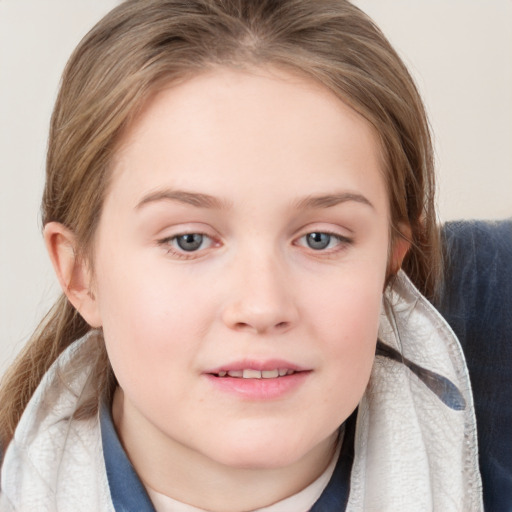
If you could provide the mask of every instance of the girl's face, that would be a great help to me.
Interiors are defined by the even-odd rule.
[[[259,69],[248,72],[218,69],[158,93],[147,105],[123,139],[114,164],[112,180],[96,237],[93,287],[96,317],[103,327],[108,353],[121,390],[116,398],[123,424],[122,434],[128,450],[140,448],[166,459],[183,453],[198,460],[240,468],[279,468],[327,453],[338,428],[359,403],[367,384],[374,356],[380,308],[388,260],[389,207],[378,142],[369,124],[320,84],[280,71]]]

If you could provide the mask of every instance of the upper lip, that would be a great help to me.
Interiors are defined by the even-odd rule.
[[[311,369],[309,368],[303,367],[291,362],[279,359],[261,360],[251,360],[247,359],[245,360],[235,361],[216,367],[207,370],[203,373],[210,374],[219,374],[219,372],[224,372],[246,370],[271,371],[271,370],[280,369],[293,370],[294,372],[307,371]]]

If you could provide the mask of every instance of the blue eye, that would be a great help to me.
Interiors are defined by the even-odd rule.
[[[322,250],[328,248],[331,244],[332,239],[335,238],[336,242],[340,240],[327,233],[317,232],[313,232],[305,235],[306,243],[311,249],[318,250]]]
[[[315,231],[317,232],[311,232],[304,235],[298,240],[298,245],[317,251],[326,251],[330,252],[342,249],[353,242],[345,236],[327,232]]]
[[[202,247],[204,240],[204,235],[196,233],[190,233],[181,235],[174,238],[176,245],[182,250],[187,252],[191,252],[196,251]]]
[[[208,250],[219,245],[212,237],[206,234],[198,232],[190,232],[170,236],[157,240],[157,244],[164,249],[167,254],[175,258],[182,259],[197,259],[208,253]]]

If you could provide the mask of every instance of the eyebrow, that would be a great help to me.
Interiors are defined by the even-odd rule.
[[[195,207],[213,209],[224,209],[229,206],[228,202],[213,196],[207,194],[190,192],[179,190],[165,189],[152,192],[144,196],[135,207],[137,210],[151,203],[166,201],[175,201],[190,205]]]
[[[169,189],[164,189],[152,192],[144,196],[134,208],[138,210],[149,204],[164,201],[175,201],[190,205],[198,208],[217,209],[226,209],[230,206],[229,202],[207,194],[190,192],[186,191]],[[374,209],[373,204],[364,196],[358,193],[346,192],[341,193],[311,196],[301,199],[295,203],[296,209],[303,209],[328,208],[351,201],[366,205]]]
[[[353,201],[370,207],[375,210],[374,205],[364,196],[362,194],[349,192],[342,192],[340,193],[311,196],[306,197],[298,201],[296,205],[298,209],[329,208],[344,203]]]

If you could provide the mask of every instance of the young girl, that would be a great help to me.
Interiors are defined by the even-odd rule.
[[[128,0],[108,14],[84,39],[67,64],[51,124],[43,207],[44,239],[64,293],[3,381],[0,402],[0,436],[3,453],[0,510],[119,511],[135,510],[232,512],[262,510],[273,512],[364,510],[482,510],[474,414],[467,370],[458,341],[446,323],[421,294],[433,296],[439,276],[439,244],[434,212],[432,150],[424,108],[407,70],[382,34],[362,12],[344,0]]]

